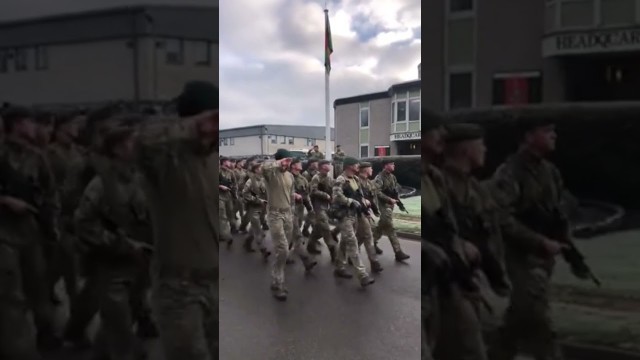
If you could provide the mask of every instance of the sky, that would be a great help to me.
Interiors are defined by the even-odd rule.
[[[262,124],[325,125],[324,25],[323,0],[236,0],[220,2],[220,129]],[[333,103],[335,99],[388,90],[392,84],[417,79],[421,45],[421,0],[331,0],[328,4],[334,49],[330,79],[330,112],[333,125]]]
[[[99,9],[131,5],[149,4],[188,5],[216,6],[220,0],[0,0],[0,21],[7,20],[21,19],[44,16]]]

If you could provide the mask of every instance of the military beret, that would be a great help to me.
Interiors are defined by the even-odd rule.
[[[185,84],[182,92],[176,100],[177,109],[180,116],[185,117],[193,116],[211,110],[217,110],[219,107],[219,90],[214,84],[204,81],[192,81]]]
[[[385,165],[391,163],[395,163],[395,160],[392,158],[389,157],[382,159],[381,163],[383,164],[381,165]]]
[[[253,163],[250,167],[250,170],[253,171],[254,171],[261,166],[262,166],[262,162],[255,162],[257,163]]]
[[[275,160],[279,160],[287,158],[291,158],[292,156],[290,152],[288,150],[284,149],[280,148],[282,149],[278,149],[274,155],[275,159]]]
[[[462,123],[456,124],[451,124],[447,126],[447,133],[445,137],[445,141],[449,144],[456,143],[464,141],[475,140],[480,139],[484,137],[484,133],[483,128],[479,126],[474,124]]]
[[[225,161],[231,160],[229,159],[231,158],[224,156],[220,156],[219,159],[220,163],[223,163]]]
[[[360,169],[369,168],[373,167],[371,166],[373,165],[369,162],[361,162],[360,165]]]
[[[318,165],[320,166],[328,164],[331,164],[331,161],[327,160],[320,160],[319,162],[318,160]]]
[[[302,161],[301,159],[296,157],[297,158],[293,158],[291,162],[291,165],[298,163],[301,163]]]
[[[343,162],[343,166],[350,166],[354,165],[359,164],[359,162],[356,158],[350,157],[346,157]]]
[[[439,114],[423,106],[421,112],[422,110],[422,133],[427,132],[444,125],[445,123],[443,117]]]

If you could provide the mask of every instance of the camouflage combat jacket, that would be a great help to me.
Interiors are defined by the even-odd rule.
[[[375,177],[374,181],[379,190],[378,195],[379,205],[384,206],[391,206],[391,197],[390,197],[384,193],[388,192],[397,191],[399,187],[397,180],[394,174],[386,171],[382,171]]]
[[[310,184],[315,175],[319,173],[319,171],[314,169],[315,170],[309,170],[309,169],[305,171],[302,174],[307,180]]]
[[[247,181],[249,177],[249,172],[243,168],[235,168],[234,171],[236,185],[238,189],[239,192],[242,192],[244,185]]]
[[[336,152],[333,155],[333,160],[334,164],[341,164],[343,163],[346,156],[346,154],[341,150]]]
[[[263,205],[262,200],[267,200],[267,193],[265,180],[263,176],[253,173],[249,177],[249,178],[244,185],[242,192],[242,197],[246,202],[248,206],[253,207],[262,207]]]
[[[332,216],[338,219],[341,219],[347,216],[357,216],[357,210],[353,208],[352,204],[358,200],[348,197],[345,190],[349,190],[348,192],[354,193],[361,190],[361,183],[358,176],[349,177],[343,173],[342,175],[338,176],[333,184],[332,191],[332,198],[331,209]],[[350,187],[350,189],[346,189],[346,187]]]
[[[312,179],[310,183],[310,196],[313,207],[316,211],[322,209],[327,210],[331,202],[331,196],[333,191],[334,181],[331,176],[327,174],[317,173]]]
[[[86,159],[81,150],[74,144],[65,145],[58,143],[53,143],[48,148],[49,159],[56,184],[61,204],[61,213],[64,218],[72,218],[74,212],[78,205],[85,187],[81,180],[82,172],[85,168],[86,164]]]
[[[235,197],[237,190],[237,186],[235,174],[233,170],[224,167],[220,167],[219,180],[220,184],[228,187],[231,189],[228,191],[220,191],[219,193],[220,199],[227,200]]]
[[[270,209],[276,209],[282,211],[289,209],[292,210],[294,205],[294,182],[293,175],[288,171],[284,171],[277,163],[274,162],[270,163],[266,163],[263,166],[263,174],[266,184],[268,199],[268,205]]]
[[[307,211],[312,211],[311,201],[310,198],[311,188],[309,183],[305,177],[301,174],[294,175],[294,190],[297,194],[301,195],[302,199],[296,202],[296,208],[300,208],[303,207],[307,209]]]

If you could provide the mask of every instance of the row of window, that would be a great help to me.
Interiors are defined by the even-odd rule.
[[[35,47],[21,47],[0,49],[0,73],[5,73],[10,71],[23,72],[32,69],[39,71],[49,69],[49,60],[48,47],[44,46],[37,46]],[[155,42],[156,49],[164,48],[165,52],[165,60],[167,64],[176,65],[185,65],[185,40],[181,39],[166,39]],[[193,63],[197,66],[210,66],[212,63],[212,42],[208,41],[189,41]]]
[[[390,117],[391,123],[404,122],[417,122],[421,121],[421,103],[420,90],[409,92],[402,94],[396,94],[392,102],[392,112]],[[369,128],[370,114],[369,103],[362,103],[360,106],[360,128]]]
[[[542,80],[540,74],[522,74],[520,75],[513,75],[495,76],[493,80],[492,105],[510,105],[540,103],[542,100]],[[465,72],[463,73],[453,73],[449,75],[449,109],[453,110],[458,109],[469,108],[473,106],[473,72]]]
[[[272,144],[294,145],[295,137],[284,136],[268,135],[268,138]],[[219,141],[220,146],[235,146],[235,138],[220,138]],[[306,146],[312,146],[316,144],[316,139],[306,138]]]
[[[390,150],[390,146],[386,145],[384,146],[375,146],[374,149],[374,155],[372,156],[378,157],[389,156],[391,155]],[[369,157],[369,145],[367,144],[361,144],[360,147],[360,158],[364,158]]]

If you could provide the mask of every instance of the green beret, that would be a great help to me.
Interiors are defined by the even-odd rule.
[[[423,133],[427,132],[444,125],[445,121],[441,115],[423,106],[421,112],[422,110],[422,131]]]
[[[369,168],[373,167],[371,166],[373,165],[369,162],[361,162],[360,165],[360,169]]]
[[[221,164],[225,161],[231,160],[229,159],[231,158],[224,156],[220,156],[219,160]]]
[[[390,163],[395,163],[395,160],[393,158],[389,157],[385,158],[381,161],[381,162],[383,166]]]
[[[182,117],[187,117],[197,115],[206,111],[213,110],[217,110],[219,107],[219,90],[214,84],[204,81],[192,81],[185,84],[183,91],[176,100],[178,113]]]
[[[331,161],[327,160],[320,160],[319,162],[318,160],[318,165],[320,166],[328,164],[331,164]]]
[[[123,126],[114,126],[107,129],[104,134],[102,145],[104,151],[108,153],[117,145],[131,136],[135,133],[135,129],[131,127]]]
[[[262,166],[262,162],[255,162],[257,163],[253,163],[250,168],[251,171],[254,171],[261,166]]]
[[[447,133],[445,137],[445,141],[449,144],[473,140],[481,139],[484,137],[484,133],[483,128],[479,126],[474,124],[462,123],[456,124],[451,124],[447,126]]]
[[[359,164],[359,162],[356,158],[350,157],[346,157],[343,162],[343,166],[350,166],[354,165]]]
[[[275,159],[275,160],[279,160],[287,158],[291,158],[292,156],[290,152],[288,150],[284,149],[280,148],[282,149],[278,149],[274,155]]]

